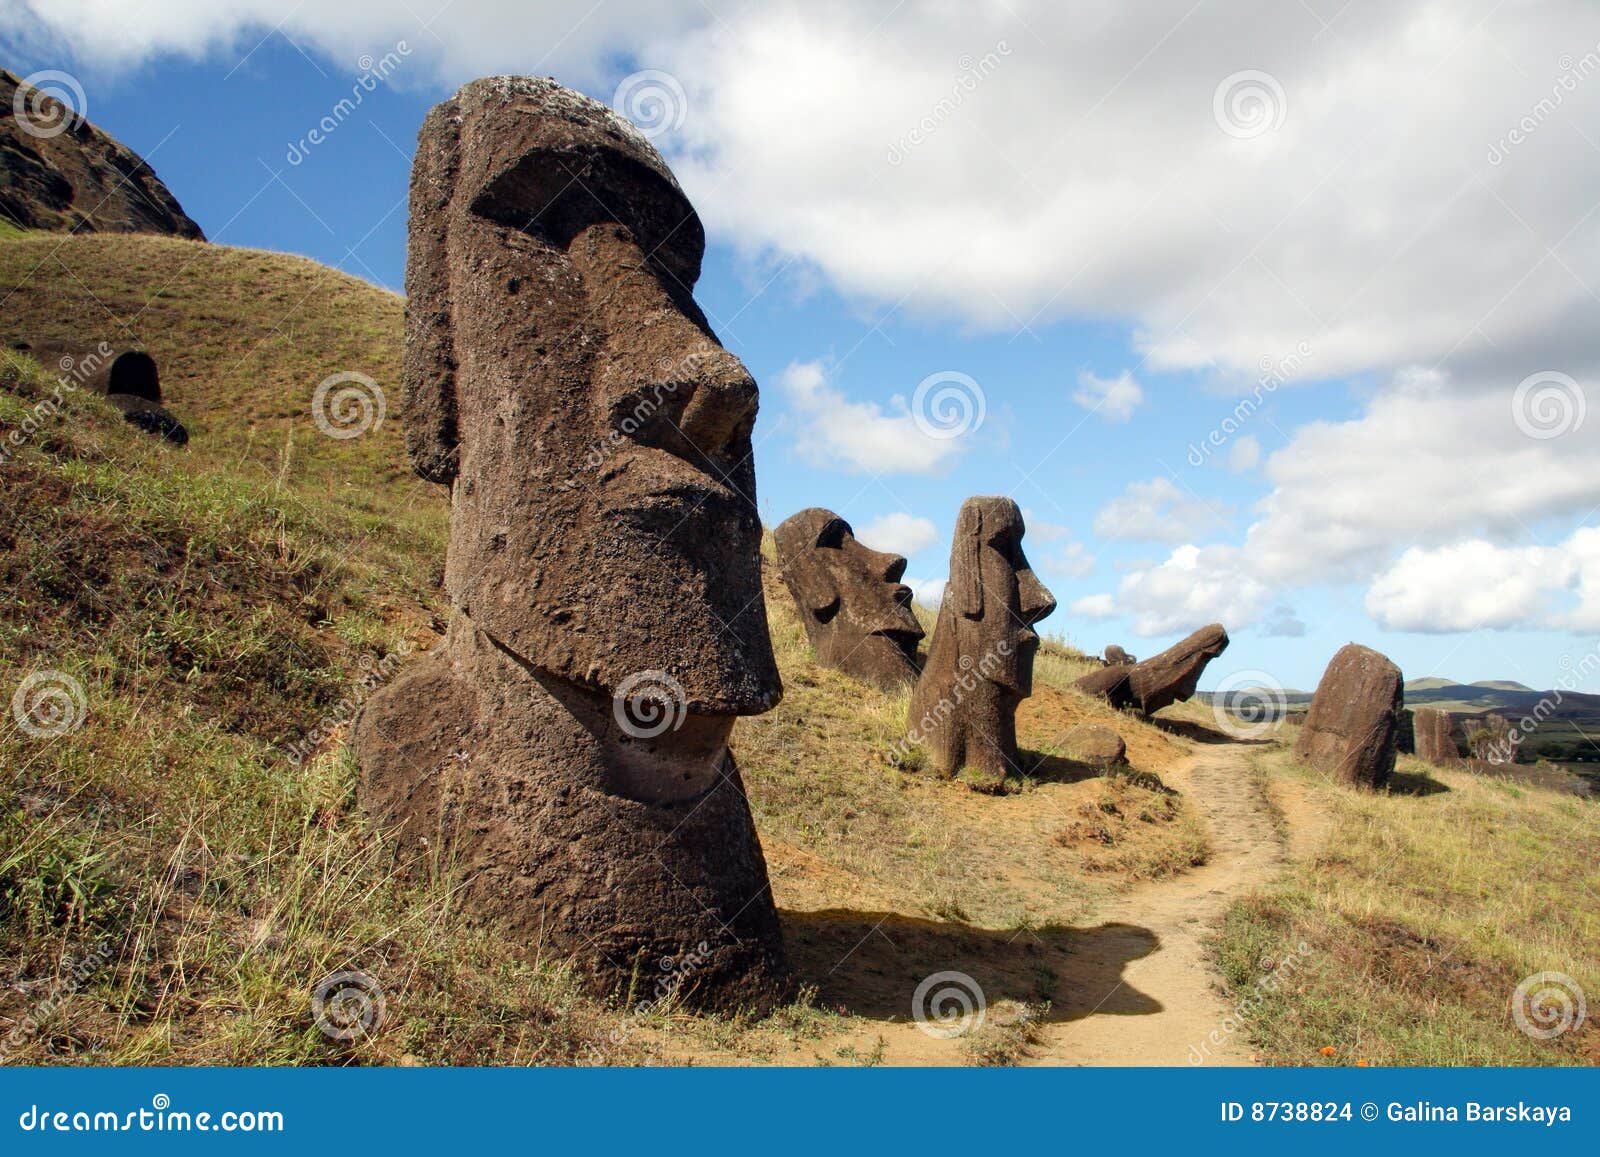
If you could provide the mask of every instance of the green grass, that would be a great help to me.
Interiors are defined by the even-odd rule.
[[[1234,1001],[1261,994],[1247,1027],[1266,1061],[1285,1064],[1369,1062],[1384,1065],[1588,1064],[1600,1062],[1600,1034],[1592,1021],[1551,1040],[1535,1040],[1518,1030],[1511,1013],[1513,994],[1523,979],[1541,971],[1568,974],[1591,996],[1600,991],[1600,814],[1594,801],[1465,770],[1431,768],[1403,756],[1395,789],[1378,794],[1330,785],[1280,751],[1262,759],[1271,783],[1301,792],[1332,817],[1324,838],[1281,882],[1234,906],[1214,947]],[[1308,947],[1291,976],[1270,987],[1262,983],[1301,942]]]

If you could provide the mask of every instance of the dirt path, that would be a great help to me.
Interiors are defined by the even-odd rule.
[[[1178,878],[1137,889],[1114,904],[1106,915],[1109,928],[1089,935],[1063,985],[1072,992],[1071,975],[1098,958],[1127,960],[1117,988],[1101,994],[1088,987],[1068,996],[1065,1020],[1046,1027],[1038,1063],[1101,1065],[1184,1065],[1203,1057],[1206,1064],[1249,1064],[1250,1050],[1240,1036],[1223,1033],[1220,1046],[1208,1039],[1231,1011],[1220,995],[1201,940],[1235,898],[1272,878],[1284,862],[1285,850],[1263,790],[1249,769],[1249,747],[1232,743],[1204,747],[1172,780],[1205,815],[1211,829],[1212,855],[1205,866]],[[1154,938],[1154,944],[1134,960],[1128,938]],[[1130,993],[1138,993],[1144,1006],[1139,1015],[1121,1014]]]
[[[1098,926],[1051,926],[1006,933],[887,913],[817,913],[793,916],[788,929],[792,948],[816,961],[822,1003],[847,1007],[857,1018],[853,1032],[820,1040],[785,1042],[761,1058],[767,1063],[871,1062],[898,1065],[974,1064],[974,1051],[986,1042],[1005,1042],[1007,1021],[1049,1002],[1043,1021],[1031,1024],[1031,1044],[1002,1058],[1009,1063],[1056,1065],[1187,1065],[1193,1048],[1202,1050],[1207,1064],[1250,1064],[1250,1049],[1240,1036],[1222,1031],[1227,1007],[1201,942],[1234,899],[1274,877],[1287,853],[1263,789],[1250,768],[1251,747],[1242,743],[1196,743],[1191,756],[1165,770],[1166,780],[1196,807],[1209,825],[1211,854],[1207,864],[1175,878],[1140,885],[1104,907]],[[930,1035],[908,1017],[908,998],[923,977],[946,976],[929,991],[944,992],[955,1010],[976,986],[986,1006],[985,1020],[974,1032],[947,1040]],[[1208,1041],[1218,1030],[1221,1044]]]

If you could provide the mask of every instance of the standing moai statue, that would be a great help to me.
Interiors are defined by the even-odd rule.
[[[919,673],[916,661],[917,645],[925,635],[912,610],[912,591],[900,581],[905,571],[906,558],[872,550],[857,540],[849,523],[832,511],[811,507],[788,518],[773,531],[780,568],[818,662],[890,691],[915,681]]]
[[[1032,627],[1055,610],[1056,601],[1035,576],[1022,550],[1024,523],[1018,504],[1006,497],[974,497],[962,504],[956,527],[949,574],[925,668],[912,697],[907,739],[926,748],[933,770],[944,778],[962,774],[977,787],[997,789],[1008,774],[1022,771],[1014,718],[1020,702],[1031,694],[1033,661],[1040,641]]]
[[[1460,761],[1461,754],[1456,741],[1457,728],[1452,713],[1432,708],[1417,708],[1413,715],[1414,750],[1419,759],[1436,766],[1443,766]]]
[[[1388,782],[1395,766],[1400,715],[1403,707],[1403,678],[1399,668],[1385,656],[1369,648],[1352,643],[1341,648],[1331,660],[1317,688],[1295,749],[1296,756],[1312,767],[1353,785],[1380,788]]]
[[[451,522],[444,583],[453,608],[446,642],[371,699],[354,728],[362,803],[408,854],[452,871],[467,909],[534,955],[569,958],[592,988],[617,992],[673,959],[680,998],[703,1007],[769,1008],[789,987],[779,924],[747,798],[727,743],[736,718],[771,710],[782,694],[763,607],[751,437],[759,394],[746,368],[720,345],[691,296],[705,247],[702,225],[657,150],[607,107],[544,78],[498,77],[470,82],[425,118],[412,171],[405,372],[408,452],[421,477],[450,486]]]

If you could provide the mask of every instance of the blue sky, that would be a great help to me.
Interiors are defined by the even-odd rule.
[[[1288,687],[1311,688],[1334,649],[1353,639],[1386,651],[1407,673],[1555,685],[1600,642],[1600,539],[1586,534],[1600,500],[1596,415],[1583,420],[1599,360],[1600,80],[1600,17],[1576,4],[1534,4],[1510,17],[1476,5],[1301,6],[1222,4],[1214,25],[1185,5],[1127,17],[1114,5],[891,6],[690,6],[641,22],[628,4],[560,6],[518,16],[515,6],[459,0],[435,20],[364,2],[331,17],[261,0],[222,0],[203,18],[179,3],[53,5],[0,36],[3,63],[22,75],[58,68],[80,81],[91,120],[144,155],[214,242],[302,253],[394,290],[402,284],[409,157],[423,112],[466,78],[493,71],[540,71],[612,104],[642,72],[666,105],[636,107],[701,210],[712,242],[697,295],[723,340],[762,384],[757,460],[761,512],[769,525],[810,504],[839,510],[870,544],[901,549],[930,593],[947,572],[948,535],[965,496],[1010,493],[1030,516],[1026,549],[1061,607],[1042,627],[1094,652],[1114,641],[1143,656],[1216,617],[1234,634],[1203,686],[1249,670]],[[952,439],[928,439],[911,416],[919,382],[941,373],[983,404],[983,424]],[[396,66],[321,143],[304,147],[310,130],[403,40]],[[1555,436],[1527,434],[1544,405]],[[1199,466],[1192,461],[1213,430],[1221,441]]]

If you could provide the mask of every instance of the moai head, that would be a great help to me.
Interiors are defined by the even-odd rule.
[[[1004,497],[977,497],[966,500],[959,513],[952,550],[950,579],[943,600],[956,631],[957,654],[963,670],[974,669],[990,682],[1023,698],[1031,695],[1033,660],[1040,640],[1032,627],[1055,610],[1056,601],[1034,574],[1021,548],[1025,524],[1016,502]]]
[[[691,719],[768,711],[781,695],[762,599],[751,439],[758,401],[756,384],[739,361],[722,348],[691,296],[705,245],[701,223],[659,154],[639,133],[604,106],[542,78],[498,77],[472,82],[430,113],[421,134],[412,183],[405,374],[410,454],[419,475],[451,486],[453,508],[445,583],[454,604],[476,627],[528,666],[607,698],[644,670],[670,675]]]
[[[911,609],[912,591],[900,581],[907,565],[904,557],[872,550],[855,539],[851,525],[832,511],[809,507],[786,520],[773,531],[780,568],[819,662],[888,689],[917,679],[916,650],[924,633]]]
[[[951,558],[951,569],[924,672],[913,694],[908,721],[909,739],[926,749],[933,771],[943,776],[963,774],[974,786],[997,790],[1007,775],[1023,770],[1014,717],[1021,700],[1031,694],[1033,661],[1040,640],[1032,627],[1055,609],[1055,600],[1034,575],[1020,546],[1025,525],[1015,502],[1000,496],[967,499],[958,516]]]

